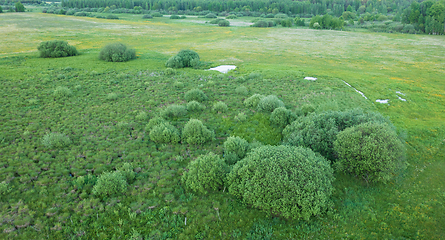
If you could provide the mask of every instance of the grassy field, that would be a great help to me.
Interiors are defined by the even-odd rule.
[[[262,29],[239,26],[223,28],[203,23],[194,18],[171,20],[165,17],[143,20],[140,15],[119,15],[120,20],[110,20],[36,13],[6,13],[0,15],[0,79],[2,84],[0,106],[0,182],[7,181],[10,192],[0,196],[0,238],[41,239],[111,239],[135,237],[139,234],[156,239],[408,239],[443,239],[445,234],[445,125],[445,37],[439,36],[373,33],[283,28]],[[307,222],[283,220],[244,206],[225,191],[202,195],[189,192],[181,186],[179,178],[187,163],[199,155],[211,151],[221,154],[224,139],[233,134],[276,145],[281,137],[281,131],[270,126],[268,117],[245,108],[241,101],[254,93],[278,95],[288,108],[294,110],[306,104],[315,105],[316,111],[349,109],[356,107],[379,112],[391,119],[401,135],[406,135],[409,166],[405,172],[386,185],[368,185],[352,177],[336,174],[333,213],[314,218]],[[171,145],[157,145],[150,141],[144,127],[149,120],[168,104],[184,104],[184,92],[199,87],[209,96],[205,111],[176,119],[172,123],[181,130],[189,118],[198,118],[216,133],[217,139],[203,146]],[[132,162],[139,173],[125,195],[103,201],[90,194],[94,178],[87,178],[82,188],[76,185],[76,177],[95,175],[121,166],[125,162]],[[170,76],[164,74],[164,63],[169,57],[186,48],[193,49],[210,65],[233,64],[237,66],[236,71],[223,75],[214,72],[190,69],[180,70]],[[39,43],[53,39],[66,40],[80,51],[80,56],[55,59],[40,59],[36,49]],[[104,45],[118,41],[136,49],[138,59],[123,63],[109,63],[98,60],[98,53]],[[40,140],[49,131],[66,133],[73,141],[69,147],[54,150],[45,148]],[[223,100],[229,106],[230,112],[219,114],[211,111],[212,103]],[[69,87],[73,94],[67,98],[53,97],[54,88]],[[239,76],[248,76],[253,71],[263,76],[241,83],[234,80]],[[241,112],[248,114],[249,123],[237,123],[233,118]],[[248,95],[240,94],[236,89],[241,85],[247,87]],[[366,95],[367,100],[343,82],[348,83]],[[316,82],[302,80],[306,76],[318,77]],[[389,99],[389,104],[376,103],[376,99]],[[148,113],[148,118],[141,117],[141,112]]]

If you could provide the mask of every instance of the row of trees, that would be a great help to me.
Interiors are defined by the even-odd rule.
[[[266,0],[243,0],[239,1],[225,0],[178,0],[174,1],[164,0],[126,0],[122,1],[118,0],[62,0],[62,7],[79,8],[83,8],[87,7],[94,8],[113,6],[131,9],[138,5],[146,10],[153,10],[176,11],[182,10],[197,11],[203,11],[205,10],[217,12],[224,12],[236,11],[271,13],[302,14],[322,15],[331,12],[337,17],[341,16],[344,11],[356,11],[360,13],[370,12],[368,13],[376,12],[384,14],[400,12],[409,7],[412,1],[404,0],[370,0],[366,1],[354,0],[325,0],[303,1],[280,0],[276,1]]]
[[[410,7],[403,11],[401,22],[407,24],[411,24],[419,31],[424,32],[428,34],[444,34],[445,7],[445,3],[437,1],[428,0],[423,2],[419,3],[415,1],[411,3]]]

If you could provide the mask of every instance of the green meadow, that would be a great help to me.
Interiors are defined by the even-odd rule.
[[[229,28],[206,24],[206,19],[190,17],[174,21],[167,17],[142,19],[140,15],[118,14],[119,20],[31,13],[0,13],[0,184],[0,239],[443,239],[445,235],[445,42],[444,36],[321,30],[294,27],[252,28],[247,26],[253,18],[237,18]],[[192,192],[183,185],[181,178],[189,162],[210,151],[222,156],[225,138],[238,135],[250,142],[277,145],[282,139],[282,129],[272,126],[267,114],[258,112],[243,105],[244,100],[256,93],[278,96],[289,110],[296,111],[310,104],[316,113],[330,110],[341,111],[356,108],[378,112],[391,120],[400,136],[406,141],[408,167],[388,183],[368,183],[352,176],[334,173],[333,210],[307,220],[290,220],[252,208],[222,189],[204,194]],[[170,123],[181,130],[191,117],[200,120],[215,133],[215,139],[202,145],[176,144],[157,144],[150,140],[146,125],[170,104],[187,105],[183,94],[196,87],[208,96],[203,112],[193,112],[171,118]],[[106,198],[98,198],[91,192],[100,174],[122,168],[125,163],[131,163],[136,174],[125,194]],[[165,62],[182,49],[193,49],[207,66],[236,65],[236,69],[226,74],[202,69],[176,69],[172,74],[166,71]],[[64,40],[79,50],[79,56],[52,59],[39,57],[37,47],[41,41]],[[119,41],[136,50],[137,59],[121,63],[106,62],[98,59],[99,52],[106,44]],[[41,142],[48,132],[64,133],[72,141],[67,147],[49,148]],[[220,100],[227,104],[228,112],[212,112],[212,106]],[[234,120],[241,112],[248,116],[245,122]],[[61,87],[68,88],[69,95],[56,94]],[[378,99],[389,99],[388,104],[377,103]],[[316,77],[317,81],[307,81],[304,77]],[[363,93],[367,100],[346,83]]]

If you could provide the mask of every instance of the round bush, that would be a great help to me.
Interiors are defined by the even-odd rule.
[[[113,43],[106,46],[101,50],[99,55],[99,59],[109,62],[123,62],[131,60],[136,58],[136,55],[135,50],[131,49],[127,49],[127,48],[124,44],[120,43]]]
[[[228,167],[222,159],[217,155],[211,152],[207,154],[199,156],[197,159],[189,163],[187,167],[188,171],[184,172],[181,180],[186,186],[188,188],[196,192],[202,193],[206,194],[208,190],[217,190],[221,188],[224,184],[225,176],[228,171]]]
[[[369,122],[371,123],[365,123],[346,129],[338,134],[334,146],[335,151],[338,155],[338,161],[336,162],[337,170],[352,174],[363,179],[367,182],[387,182],[394,176],[397,171],[404,168],[405,164],[405,148],[397,136],[395,131],[385,124]]]
[[[227,20],[222,20],[218,22],[218,26],[222,27],[226,27],[230,26],[230,22]]]
[[[283,140],[286,145],[310,147],[314,151],[319,153],[331,161],[335,161],[337,157],[335,153],[333,144],[336,139],[338,133],[349,127],[367,122],[377,122],[390,124],[389,120],[378,113],[363,113],[363,111],[359,109],[356,109],[343,112],[335,111],[329,111],[318,114],[308,114],[310,115],[300,117],[286,127],[283,131]]]
[[[100,175],[95,185],[94,185],[92,193],[95,195],[102,197],[103,196],[111,196],[117,194],[123,194],[127,189],[127,183],[124,175],[119,171],[116,171],[112,172],[105,172]]]
[[[40,53],[40,57],[45,58],[56,58],[61,57],[74,56],[78,55],[78,53],[75,47],[70,45],[65,41],[57,40],[53,40],[51,41],[41,42],[37,49]]]
[[[262,98],[258,103],[257,110],[263,112],[271,112],[275,110],[276,108],[280,107],[284,107],[284,103],[280,100],[279,100],[277,96],[273,95],[269,95],[269,96]]]
[[[170,19],[180,19],[180,16],[176,15],[172,15],[171,14]]]
[[[240,86],[236,88],[235,91],[236,93],[242,95],[246,95],[248,94],[248,90],[247,87],[243,86]]]
[[[229,15],[225,18],[228,19],[236,19],[237,17],[237,16],[232,14],[230,15]]]
[[[86,16],[88,15],[84,12],[77,12],[73,15],[76,16]]]
[[[144,19],[152,19],[153,17],[153,16],[149,14],[146,14],[141,17]]]
[[[333,171],[328,161],[307,148],[284,146],[263,146],[252,150],[246,157],[235,164],[232,170],[228,175],[227,181],[229,192],[235,196],[243,199],[244,202],[265,212],[279,215],[285,218],[302,219],[308,220],[312,216],[318,215],[326,211],[330,204],[330,197],[333,190],[332,183],[334,179],[333,175]]]
[[[227,163],[231,165],[234,164],[240,159],[244,158],[249,148],[249,143],[245,140],[243,138],[237,137],[233,137],[234,136],[227,138],[227,139],[224,143],[224,156],[226,160]]]
[[[149,134],[150,139],[154,142],[159,143],[178,143],[180,140],[180,135],[178,130],[172,125],[168,123],[161,123],[161,124],[154,126],[151,130]]]
[[[118,19],[120,18],[116,15],[110,14],[111,15],[107,15],[106,18],[107,19]]]
[[[185,97],[186,101],[195,101],[202,102],[208,99],[204,92],[202,90],[198,89],[193,89],[191,90],[190,90],[185,93]]]
[[[163,15],[159,12],[155,12],[151,15],[154,17],[162,17]]]
[[[212,140],[214,137],[214,133],[206,128],[200,120],[194,119],[190,119],[185,125],[182,134],[183,141],[189,144],[203,144],[207,142]]]
[[[65,87],[59,86],[54,90],[53,95],[57,98],[63,98],[68,97],[72,95],[72,91],[69,88]]]
[[[255,94],[245,100],[244,103],[245,106],[251,108],[257,108],[259,101],[265,97],[266,96],[264,96],[260,94]]]
[[[165,65],[167,66],[165,67],[172,68],[184,68],[183,63],[181,58],[177,56],[173,56],[171,57],[170,57],[167,61]]]
[[[228,111],[228,107],[224,102],[220,101],[214,104],[212,109],[214,112],[218,112],[223,113]]]
[[[178,54],[170,58],[166,63],[166,67],[173,68],[193,67],[198,63],[195,62],[199,62],[199,56],[195,51],[191,50],[181,50]]]
[[[189,101],[191,102],[187,103],[187,110],[190,111],[194,112],[203,111],[205,108],[205,106],[196,101]]]
[[[205,18],[216,18],[218,17],[214,14],[212,13],[208,13],[210,14],[205,15]]]
[[[284,107],[277,107],[272,113],[270,117],[270,123],[281,128],[284,128],[294,120],[295,120],[295,117],[290,110],[289,110]]]
[[[151,130],[154,126],[166,123],[166,120],[164,118],[160,117],[155,117],[151,119],[150,119],[149,123],[146,125],[145,130],[147,131],[151,131]]]
[[[42,138],[42,142],[45,147],[50,148],[56,147],[57,148],[68,146],[71,142],[71,141],[68,136],[65,135],[61,133],[51,132],[52,133],[48,133]]]
[[[170,105],[160,113],[165,118],[170,118],[183,116],[187,114],[187,110],[185,106],[175,104],[171,104],[173,105]]]

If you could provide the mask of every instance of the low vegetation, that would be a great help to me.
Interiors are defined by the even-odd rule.
[[[99,59],[109,62],[125,62],[136,58],[136,53],[134,49],[130,49],[125,45],[121,43],[111,43],[106,46],[100,51],[99,55]]]
[[[75,47],[68,44],[68,42],[59,40],[51,40],[53,41],[48,41],[40,43],[40,44],[37,49],[38,49],[40,53],[40,57],[45,58],[54,58],[63,57],[74,56],[78,55],[78,52]]]

